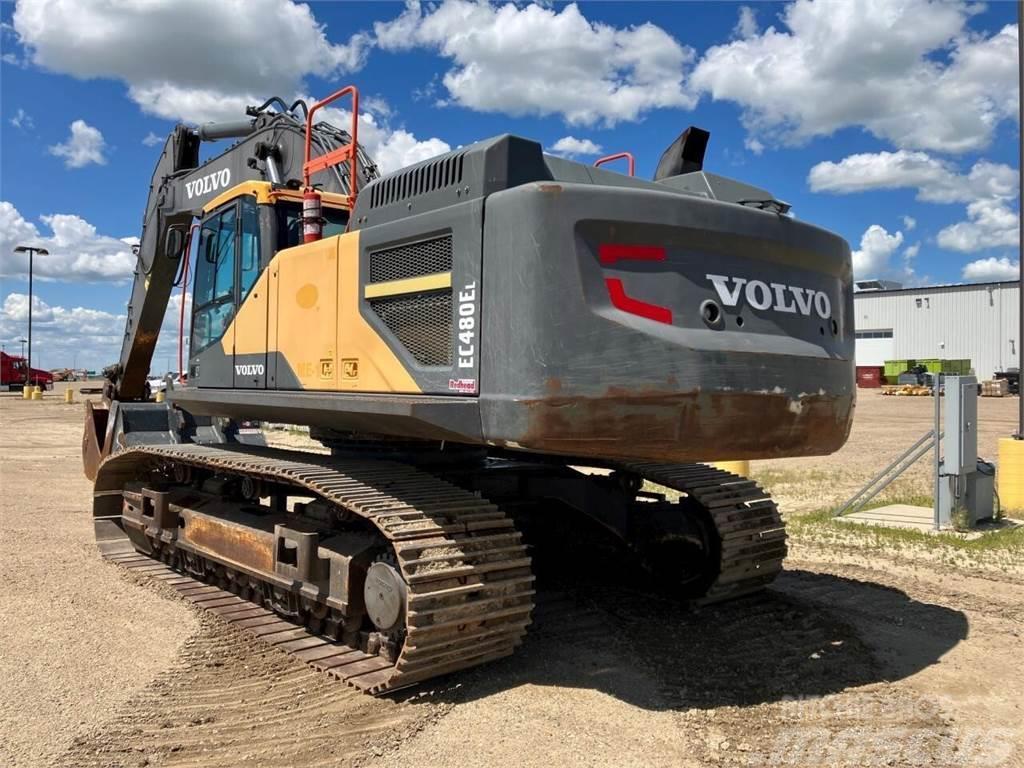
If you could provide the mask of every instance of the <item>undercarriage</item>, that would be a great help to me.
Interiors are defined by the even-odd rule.
[[[655,590],[701,605],[759,591],[778,574],[786,551],[785,534],[775,503],[751,480],[701,464],[616,464],[584,469],[557,462],[485,454],[479,451],[393,450],[385,457],[363,445],[332,444],[334,456],[228,443],[215,445],[184,444],[134,446],[104,460],[96,477],[94,510],[97,540],[105,556],[133,568],[171,568],[168,578],[207,608],[364,691],[377,694],[509,655],[524,640],[536,595],[535,566],[548,558],[595,557],[596,551],[581,525],[582,518],[607,541],[615,541],[627,557],[597,567],[624,568],[631,562]]]

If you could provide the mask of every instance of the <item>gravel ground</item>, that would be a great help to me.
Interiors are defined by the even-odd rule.
[[[900,554],[807,539],[794,541],[786,571],[764,595],[694,612],[619,585],[612,571],[603,583],[548,585],[540,596],[535,626],[522,650],[512,658],[382,700],[365,697],[193,610],[163,589],[101,562],[91,548],[87,485],[78,468],[81,408],[0,397],[2,488],[0,543],[5,570],[0,667],[0,766],[75,766],[592,766],[1024,766],[1024,675],[1020,662],[1024,580],[1010,572],[980,574],[954,564],[940,567]],[[782,502],[809,511],[841,497],[869,472],[927,428],[931,400],[887,399],[872,393],[861,398],[851,442],[836,458],[756,463]],[[982,451],[1009,428],[1016,400],[982,401]]]

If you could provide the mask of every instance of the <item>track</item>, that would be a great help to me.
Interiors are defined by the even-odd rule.
[[[711,584],[704,596],[694,602],[704,605],[735,598],[762,589],[780,574],[787,551],[785,529],[776,505],[757,483],[735,474],[705,465],[677,465],[637,463],[622,465],[622,469],[635,473],[647,480],[683,493],[693,498],[708,511],[720,539],[718,576]]]
[[[378,694],[510,655],[522,641],[531,619],[534,592],[530,558],[510,518],[484,498],[409,465],[394,462],[353,460],[246,446],[218,447],[188,444],[131,448],[105,460],[95,486],[98,539],[104,557],[135,573],[166,583],[193,604],[211,611],[233,626],[364,692]],[[126,483],[180,464],[287,485],[300,493],[313,494],[373,524],[394,549],[397,564],[408,587],[405,610],[407,624],[399,652],[388,657],[380,648],[359,644],[348,645],[321,634],[318,622],[303,627],[265,607],[257,595],[238,587],[253,579],[224,578],[231,564],[215,560],[198,569],[165,543],[156,549],[161,561],[138,551],[120,528],[109,524],[118,517],[121,491]],[[760,590],[777,576],[786,552],[785,533],[775,505],[756,484],[737,475],[701,465],[631,464],[620,468],[693,497],[707,512],[718,533],[717,574],[698,604],[715,603]]]
[[[239,446],[227,449],[189,444],[128,449],[104,461],[95,486],[99,522],[112,511],[109,502],[128,480],[136,479],[166,463],[179,463],[281,483],[316,495],[372,523],[393,548],[408,589],[405,608],[406,626],[402,647],[394,663],[367,650],[329,641],[225,590],[185,577],[175,578],[170,567],[134,552],[131,542],[108,525],[109,539],[98,538],[104,556],[135,570],[164,579],[192,601],[221,614],[238,627],[288,651],[365,692],[377,694],[509,655],[520,644],[530,621],[533,592],[529,558],[517,532],[502,511],[482,498],[409,466],[390,462],[358,462],[289,452]]]

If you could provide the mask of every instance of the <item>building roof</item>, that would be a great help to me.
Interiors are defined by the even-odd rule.
[[[954,283],[875,290],[863,290],[854,292],[854,298],[863,298],[887,294],[907,293],[909,292],[917,294],[951,289],[979,289],[993,286],[1016,287],[1020,284],[1018,280],[1007,280],[1005,281],[994,281],[967,283]]]

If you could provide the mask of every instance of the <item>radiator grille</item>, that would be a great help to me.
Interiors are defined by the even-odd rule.
[[[463,177],[464,153],[447,155],[404,171],[394,173],[375,182],[369,191],[371,209],[387,205],[440,189],[461,184]]]
[[[446,236],[371,252],[369,256],[369,284],[452,271],[452,235]]]
[[[446,291],[410,296],[398,296],[370,300],[369,304],[372,310],[410,353],[419,364],[427,366],[451,366],[453,361],[452,295],[450,291]]]

